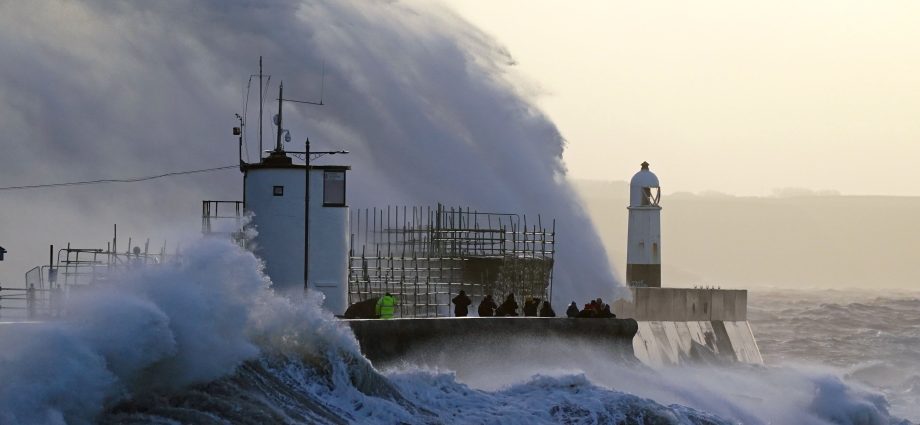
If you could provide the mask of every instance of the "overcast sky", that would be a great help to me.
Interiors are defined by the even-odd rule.
[[[917,163],[920,148],[920,1],[779,0],[758,2],[733,0],[677,1],[579,0],[571,3],[551,0],[448,0],[452,7],[507,47],[523,72],[544,94],[539,100],[569,142],[565,157],[571,175],[577,178],[627,179],[643,160],[649,161],[662,180],[665,191],[717,191],[745,195],[769,195],[775,188],[796,187],[853,194],[920,195]]]

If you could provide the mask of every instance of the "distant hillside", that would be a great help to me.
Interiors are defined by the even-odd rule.
[[[920,197],[821,196],[792,190],[784,192],[801,196],[769,197],[737,197],[721,194],[662,194],[662,234],[663,280],[666,286],[714,285],[725,287],[781,286],[812,287],[920,287],[920,226],[917,221],[920,216]],[[619,182],[576,181],[575,184],[600,232],[610,256],[620,273],[624,273],[627,214],[627,183]]]

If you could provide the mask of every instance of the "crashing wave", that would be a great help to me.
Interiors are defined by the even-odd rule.
[[[583,369],[552,370],[535,365],[501,377],[497,389],[476,388],[454,373],[425,370],[411,366],[380,373],[359,352],[357,343],[347,327],[319,307],[321,301],[310,295],[299,305],[272,293],[255,256],[225,241],[201,240],[176,262],[132,270],[116,285],[83,293],[67,306],[67,321],[0,327],[0,338],[5,346],[0,355],[0,424],[164,423],[231,424],[270,423],[548,423],[695,424],[770,423],[768,411],[784,411],[780,418],[795,418],[797,423],[880,424],[899,423],[888,415],[883,397],[857,390],[825,375],[797,375],[790,369],[726,369],[684,368],[657,372],[615,362],[602,356],[582,359]],[[745,397],[728,393],[747,386]]]

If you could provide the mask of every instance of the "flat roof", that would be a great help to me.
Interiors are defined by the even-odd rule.
[[[283,151],[273,151],[266,157],[261,158],[259,163],[241,163],[241,171],[245,172],[254,169],[302,169],[306,167],[304,164],[293,164],[293,158]],[[310,169],[325,170],[350,170],[351,166],[335,165],[310,165]]]
[[[305,169],[305,164],[262,164],[243,164],[241,168],[245,171],[256,169]],[[350,170],[352,166],[338,165],[311,165],[309,169],[326,170]]]

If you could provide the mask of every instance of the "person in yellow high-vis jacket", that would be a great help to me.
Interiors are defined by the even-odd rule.
[[[396,298],[392,296],[388,291],[384,296],[379,299],[376,305],[376,312],[380,319],[392,319],[395,311]]]

